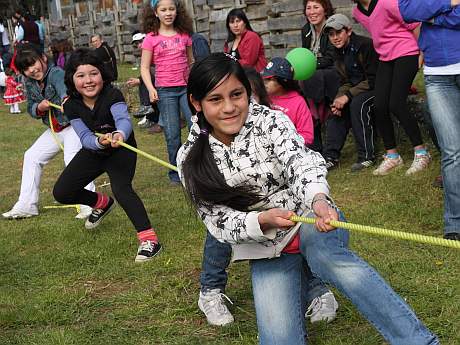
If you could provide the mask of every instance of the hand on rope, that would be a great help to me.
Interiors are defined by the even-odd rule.
[[[430,244],[452,248],[460,249],[460,241],[451,240],[412,233],[391,230],[387,229],[368,226],[332,220],[328,223],[337,228],[341,228],[353,231],[361,232],[369,234],[382,236],[422,243]],[[294,222],[300,222],[310,224],[315,224],[315,218],[310,218],[297,216],[293,216],[289,219]]]
[[[329,220],[327,225],[329,226],[319,230],[321,231],[330,231],[330,227],[341,228],[353,231],[394,238],[398,239],[407,240],[414,242],[424,243],[441,246],[458,249],[460,249],[460,242],[446,239],[398,231],[356,224],[334,220]],[[140,154],[147,158],[156,162],[172,170],[177,171],[178,168],[160,159],[142,151],[127,144],[121,142],[120,145],[124,147]],[[318,218],[308,218],[296,216],[291,216],[290,220],[294,222],[301,222],[309,224],[316,224]],[[96,133],[98,137],[102,134]]]
[[[51,107],[55,108],[61,111],[62,113],[63,111],[63,107],[60,105],[55,104],[48,101],[46,102],[48,102],[48,106]]]
[[[124,141],[123,135],[118,132],[115,132],[111,133],[101,134],[98,139],[100,144],[104,146],[110,146],[114,148],[117,148],[121,146]]]
[[[176,171],[178,171],[177,167],[172,165],[171,164],[160,159],[156,157],[138,149],[132,146],[121,141],[118,141],[118,144],[147,158],[169,169]],[[96,136],[101,137],[105,135],[99,133],[95,133]]]

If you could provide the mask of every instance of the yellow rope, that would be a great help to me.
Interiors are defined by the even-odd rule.
[[[421,235],[417,234],[391,230],[387,229],[368,226],[338,221],[331,221],[329,225],[339,228],[376,235],[411,241],[415,242],[424,243],[458,249],[460,249],[460,241],[450,240],[429,236]],[[310,224],[315,224],[315,219],[311,218],[296,216],[292,216],[290,219],[294,222],[300,222]]]
[[[58,144],[62,151],[64,151],[64,148],[62,144],[59,140],[55,132],[52,122],[52,113],[50,108],[48,114],[49,119],[49,123],[50,127],[53,137],[55,140],[57,144]]]
[[[118,144],[143,156],[165,167],[175,171],[178,171],[177,167],[172,165],[171,164],[160,159],[156,157],[138,149],[132,146],[121,141],[118,141]],[[103,136],[103,134],[97,133],[95,133],[96,136],[101,137]]]
[[[68,208],[76,208],[79,212],[79,205],[54,205],[52,206],[45,206],[42,208],[47,209],[51,209]]]
[[[447,247],[451,248],[460,249],[460,242],[458,241],[416,234],[368,226],[344,222],[338,221],[331,221],[330,225],[336,227],[359,232],[405,240]],[[123,142],[119,141],[120,145],[141,155],[170,169],[178,172],[177,167],[176,167],[158,158],[136,148]],[[295,222],[301,222],[309,224],[315,224],[315,219],[297,216],[294,216],[289,219]],[[50,103],[50,105],[61,109],[63,108]],[[95,133],[99,138],[103,135],[99,133]]]
[[[61,111],[62,113],[63,111],[63,107],[59,105],[57,105],[48,101],[48,105],[51,107],[55,108]]]
[[[57,144],[58,144],[62,151],[64,151],[64,148],[62,144],[59,140],[54,130],[54,128],[52,122],[52,112],[50,108],[48,113],[50,128],[53,136]],[[42,208],[47,209],[70,208],[76,208],[78,214],[80,211],[80,205],[60,205],[58,206],[45,206]],[[62,106],[57,105],[50,102],[48,102],[49,106],[57,109],[61,111],[63,111],[63,110]]]

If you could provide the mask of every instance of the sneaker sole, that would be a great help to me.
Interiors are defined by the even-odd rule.
[[[399,165],[391,169],[386,172],[382,173],[375,173],[375,172],[374,170],[372,174],[375,176],[385,176],[392,173],[392,172],[397,170],[401,168],[402,166],[403,168],[403,164]]]
[[[323,322],[329,323],[336,319],[336,315],[337,314],[333,315],[326,316],[320,319],[310,319],[310,323],[314,323]]]
[[[86,219],[91,215],[89,214],[84,214],[78,213],[75,217],[75,219]]]
[[[410,176],[416,174],[425,170],[427,170],[428,166],[426,167],[415,171],[411,171],[407,170],[405,173],[406,176]]]
[[[85,223],[85,228],[89,230],[93,229],[100,225],[100,224],[105,217],[114,209],[116,205],[116,202],[115,199],[112,205],[107,211],[98,221],[94,223],[89,223],[87,220]]]
[[[357,172],[367,169],[371,168],[376,164],[371,164],[373,165],[366,166],[362,165],[359,167],[354,167],[352,166],[350,170],[352,171],[350,172]]]
[[[6,220],[18,220],[30,218],[35,216],[37,215],[30,215],[14,216],[6,216],[2,215],[2,217]]]
[[[152,260],[154,258],[159,254],[160,254],[163,249],[163,246],[160,247],[160,248],[154,255],[150,257],[140,256],[136,256],[135,261],[136,263],[140,263]]]
[[[132,114],[132,117],[138,119],[140,119],[147,115],[148,114]]]
[[[234,322],[234,318],[232,314],[232,316],[233,317],[225,322],[219,323],[214,323],[210,322],[210,321],[206,315],[206,314],[203,307],[201,303],[201,301],[199,298],[198,302],[198,306],[201,311],[205,314],[208,324],[214,326],[218,326],[223,327],[228,325]]]

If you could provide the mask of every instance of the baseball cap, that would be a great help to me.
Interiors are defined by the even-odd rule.
[[[352,27],[352,25],[350,19],[346,16],[342,14],[334,14],[326,20],[325,27],[324,25],[325,30],[331,28],[336,30],[340,30],[344,28],[344,27],[348,28]]]
[[[267,64],[262,73],[262,78],[278,77],[284,79],[292,80],[294,77],[294,72],[292,66],[287,59],[279,57],[275,57]]]
[[[139,32],[139,33],[134,34],[132,37],[132,43],[136,41],[139,41],[144,39],[146,35],[142,33]]]

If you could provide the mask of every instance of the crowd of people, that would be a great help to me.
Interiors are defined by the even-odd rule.
[[[382,139],[385,153],[372,175],[387,175],[405,163],[398,151],[392,116],[398,120],[414,148],[414,158],[405,175],[411,175],[428,168],[431,158],[416,119],[407,106],[408,93],[419,68],[423,65],[429,109],[440,150],[445,212],[444,238],[460,241],[459,148],[460,52],[456,47],[460,28],[460,0],[448,0],[436,3],[426,0],[354,0],[353,17],[369,32],[370,38],[353,32],[351,19],[343,14],[335,14],[330,0],[304,0],[305,25],[301,30],[302,47],[309,49],[316,57],[316,71],[310,80],[296,81],[294,67],[287,58],[277,57],[267,60],[262,39],[252,28],[243,9],[231,9],[226,18],[227,38],[222,52],[211,53],[204,37],[193,32],[192,20],[180,0],[152,0],[143,11],[142,30],[133,33],[133,43],[140,53],[140,77],[127,80],[127,85],[139,89],[139,127],[152,128],[152,133],[164,133],[169,162],[179,169],[167,172],[171,185],[182,185],[207,230],[203,253],[198,304],[210,324],[222,326],[235,321],[224,301],[228,267],[231,260],[249,260],[260,344],[307,344],[307,333],[304,320],[330,322],[335,319],[338,303],[328,285],[344,294],[390,344],[439,344],[439,340],[417,317],[412,309],[367,262],[348,249],[348,232],[330,225],[331,220],[345,220],[345,216],[333,202],[326,178],[328,172],[339,165],[342,151],[350,129],[356,144],[356,161],[351,167],[353,173],[368,169],[377,164],[376,133]],[[120,146],[120,141],[137,146],[126,102],[122,94],[112,83],[118,79],[116,55],[100,34],[92,35],[89,48],[73,49],[67,40],[52,42],[53,63],[44,51],[42,30],[33,17],[14,14],[15,30],[14,53],[9,64],[5,101],[15,113],[26,94],[28,114],[44,123],[46,130],[25,153],[20,194],[17,203],[2,217],[10,219],[28,218],[39,214],[39,185],[43,167],[62,149],[66,167],[54,186],[53,195],[60,204],[81,204],[79,218],[83,218],[87,229],[95,229],[118,203],[133,223],[139,244],[135,262],[152,260],[162,248],[142,201],[132,187],[137,154]],[[96,192],[93,180],[105,172],[110,178],[113,196]],[[289,219],[295,214],[315,218],[315,225],[295,223]],[[2,39],[2,57],[4,64],[9,51],[9,40]],[[187,125],[188,137],[182,142],[181,118]],[[23,85],[14,80],[15,71],[23,79]]]

